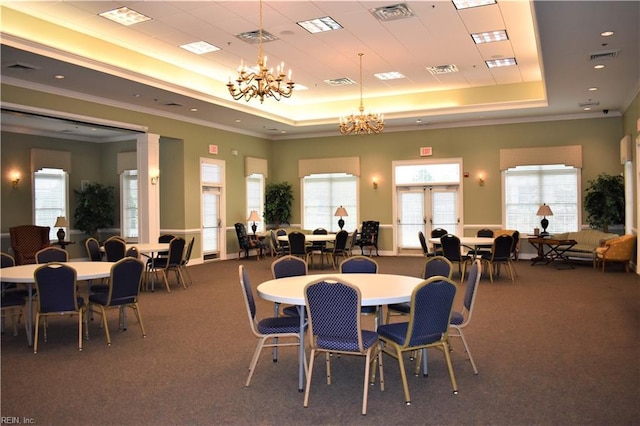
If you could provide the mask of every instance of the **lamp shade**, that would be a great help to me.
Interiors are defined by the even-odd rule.
[[[348,214],[346,210],[343,206],[341,206],[336,209],[334,216],[339,217],[344,217],[348,216]]]
[[[55,223],[54,227],[68,227],[69,225],[65,217],[63,216],[58,216]]]
[[[554,214],[553,213],[549,206],[545,204],[544,204],[540,206],[536,214],[536,215],[541,216],[551,216]]]
[[[255,221],[260,221],[260,218],[256,210],[252,210],[248,219],[246,220],[248,221],[257,222]]]

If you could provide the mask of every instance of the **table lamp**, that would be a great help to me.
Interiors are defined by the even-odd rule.
[[[256,221],[260,221],[260,219],[256,210],[252,210],[248,219],[246,220],[249,221],[253,221],[253,223],[251,226],[253,233],[255,236],[257,228]]]
[[[539,207],[539,208],[536,214],[538,216],[543,216],[543,218],[540,223],[543,230],[541,234],[539,235],[544,236],[548,236],[549,234],[546,230],[549,225],[549,221],[546,218],[546,216],[551,216],[554,214],[553,213],[549,206],[545,204],[544,204]]]
[[[65,232],[63,228],[65,228],[69,226],[68,222],[64,216],[58,216],[55,223],[54,227],[57,227],[61,228],[57,231],[57,235],[59,242],[63,242],[65,239]]]
[[[336,209],[334,216],[339,217],[338,223],[340,230],[342,230],[344,226],[344,221],[342,217],[344,216],[348,216],[348,214],[346,210],[343,206],[341,206]]]

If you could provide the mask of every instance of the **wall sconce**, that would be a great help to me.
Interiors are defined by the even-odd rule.
[[[151,176],[150,180],[152,185],[156,185],[157,184],[159,180],[159,176]]]
[[[372,180],[373,189],[378,189],[378,183],[377,178],[374,177]]]
[[[150,181],[152,185],[157,185],[159,181],[159,170],[157,169],[153,169],[149,170]]]
[[[484,176],[482,173],[478,175],[478,178],[479,186],[484,186],[485,183]]]
[[[10,176],[12,184],[12,188],[15,189],[17,188],[20,181],[20,172],[16,170],[11,172]]]

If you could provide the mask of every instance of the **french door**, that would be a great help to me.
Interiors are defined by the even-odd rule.
[[[208,159],[201,159],[201,224],[203,260],[209,260],[220,259],[224,253],[220,253],[225,246],[225,234],[223,230],[224,175],[224,161]]]

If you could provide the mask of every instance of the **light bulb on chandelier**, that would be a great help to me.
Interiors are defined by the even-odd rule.
[[[260,0],[259,33],[259,50],[257,64],[257,72],[253,72],[245,66],[243,61],[237,71],[238,75],[234,83],[230,78],[227,87],[233,99],[238,100],[243,98],[247,102],[252,99],[258,97],[262,104],[265,98],[271,97],[278,101],[284,98],[289,98],[293,92],[294,84],[291,78],[292,74],[290,69],[287,76],[284,70],[284,61],[276,69],[276,74],[273,73],[273,68],[269,69],[267,66],[267,58],[263,53],[263,23],[262,0]]]
[[[384,127],[384,119],[382,114],[378,114],[365,111],[363,103],[363,94],[362,83],[363,79],[362,60],[363,53],[358,53],[360,60],[360,99],[359,114],[352,113],[349,116],[340,118],[339,131],[343,134],[364,134],[379,133],[383,131]]]

